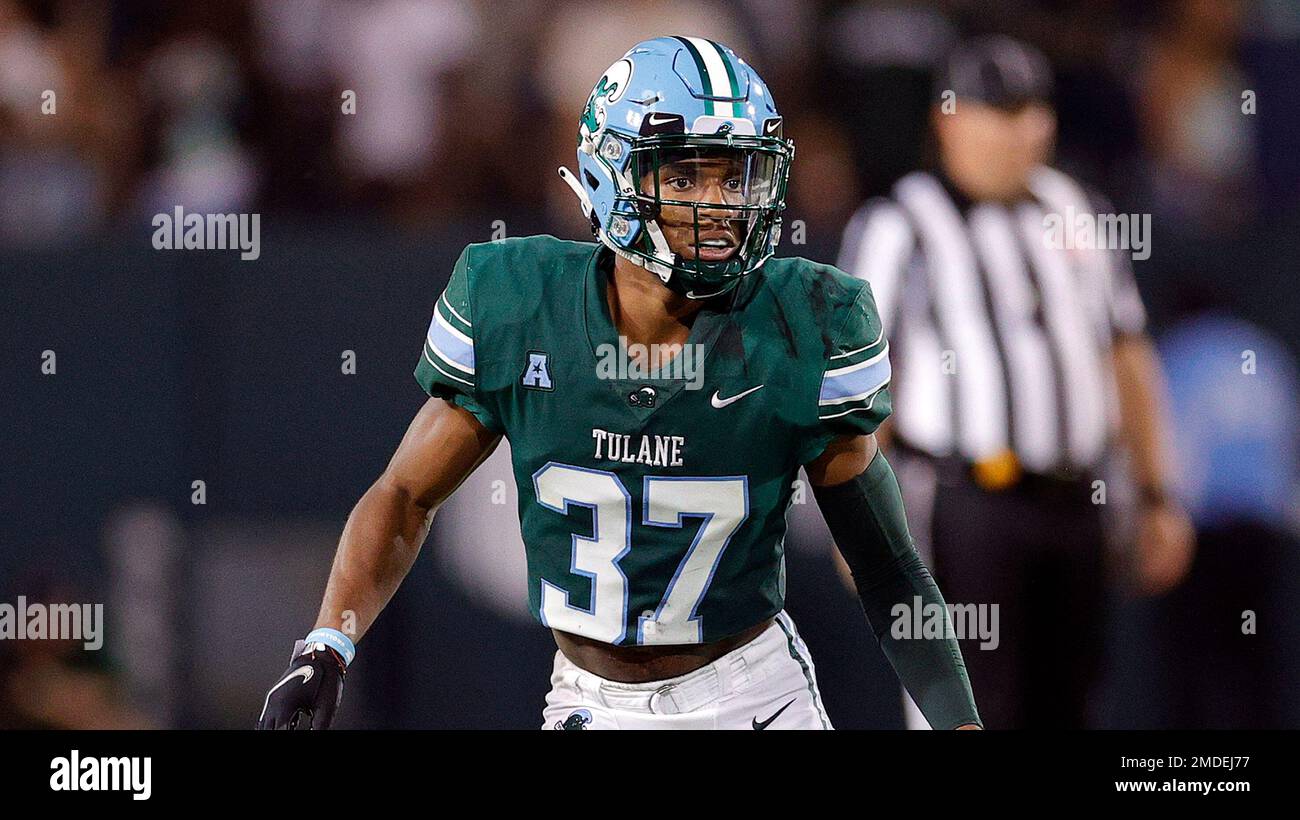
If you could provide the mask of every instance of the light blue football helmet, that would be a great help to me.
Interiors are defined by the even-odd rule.
[[[728,47],[698,37],[661,37],[638,43],[606,71],[594,88],[580,117],[576,175],[563,167],[559,174],[575,192],[598,240],[616,253],[656,273],[667,286],[689,298],[702,299],[725,293],[770,258],[778,242],[794,145],[783,137],[782,120],[768,89],[757,73]],[[675,175],[689,176],[692,167],[721,161],[726,163],[721,195],[701,201],[672,195],[691,186],[689,179],[680,183]],[[675,215],[691,214],[695,226],[689,259],[671,250],[661,221],[666,207]]]

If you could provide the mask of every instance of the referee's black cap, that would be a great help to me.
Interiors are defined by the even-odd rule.
[[[1050,64],[1044,55],[1034,47],[1010,37],[995,35],[971,39],[958,44],[942,62],[936,78],[936,99],[942,99],[944,91],[953,91],[958,100],[971,100],[1006,110],[1015,110],[1030,102],[1050,103],[1053,90],[1053,78]]]

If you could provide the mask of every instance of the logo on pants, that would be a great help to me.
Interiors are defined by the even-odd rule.
[[[565,720],[556,722],[554,726],[555,730],[585,730],[592,721],[592,716],[589,710],[585,709],[580,709],[571,713]]]

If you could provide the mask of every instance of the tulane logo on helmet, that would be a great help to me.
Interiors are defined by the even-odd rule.
[[[577,174],[561,167],[560,174],[576,194],[597,238],[612,250],[657,274],[666,285],[691,298],[708,298],[725,292],[769,258],[778,243],[793,144],[783,138],[782,121],[766,86],[756,72],[726,46],[697,37],[662,37],[638,43],[600,77],[583,109],[578,128]]]
[[[602,77],[593,91],[585,107],[580,123],[579,142],[595,134],[603,127],[608,106],[619,101],[622,97],[630,80],[633,68],[632,62],[624,57],[608,69]]]

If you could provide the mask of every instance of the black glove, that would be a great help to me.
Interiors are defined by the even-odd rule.
[[[341,701],[346,666],[341,657],[333,650],[320,643],[308,644],[298,641],[288,670],[267,694],[256,729],[317,730],[329,728]]]

